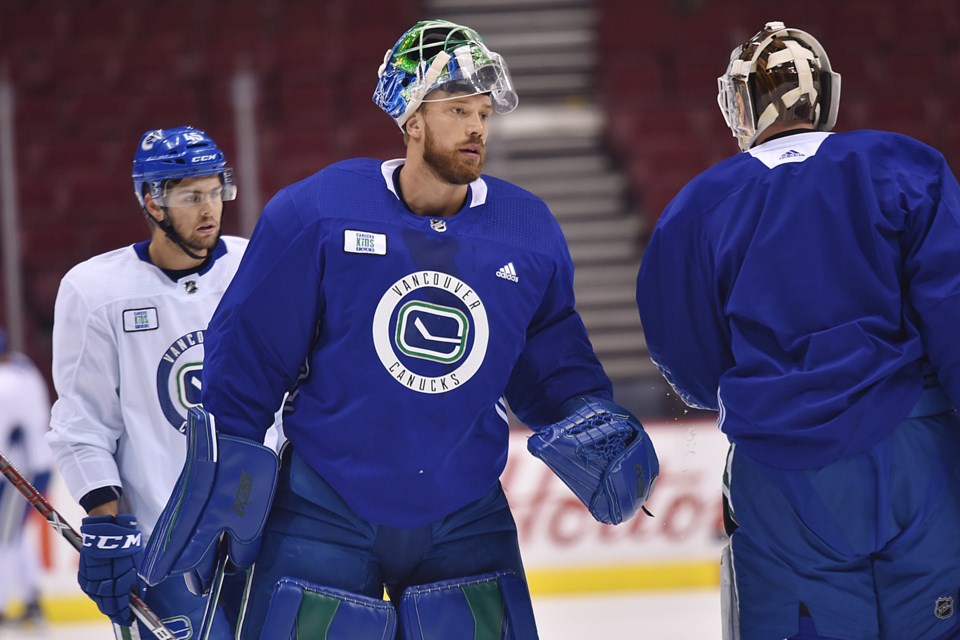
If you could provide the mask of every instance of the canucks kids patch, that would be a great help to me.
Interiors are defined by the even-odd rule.
[[[387,239],[385,234],[355,230],[344,230],[344,251],[348,253],[379,255],[386,255],[386,251]]]
[[[125,332],[131,332],[155,330],[159,327],[157,309],[153,307],[149,308],[135,309],[128,309],[123,311],[123,328]]]

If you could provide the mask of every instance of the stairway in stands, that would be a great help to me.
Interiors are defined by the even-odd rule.
[[[595,45],[595,13],[591,0],[427,0],[424,15],[468,25],[481,33],[492,50],[502,53],[508,64],[521,102],[515,113],[493,119],[486,171],[532,191],[547,202],[565,232],[576,267],[575,290],[580,311],[600,359],[616,385],[618,400],[631,408],[638,387],[649,388],[643,381],[658,377],[647,354],[634,299],[635,281],[640,258],[643,217],[630,206],[626,179],[605,148],[606,122],[596,98],[593,79],[597,57]]]

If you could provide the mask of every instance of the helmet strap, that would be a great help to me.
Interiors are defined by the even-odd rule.
[[[205,255],[199,255],[187,247],[179,233],[173,227],[169,220],[169,215],[166,207],[160,207],[165,215],[164,219],[158,220],[152,216],[145,206],[143,209],[143,213],[151,223],[161,229],[167,237],[181,250],[188,256],[193,259],[202,261],[208,259],[212,254],[212,250],[208,250]]]
[[[437,53],[432,63],[425,73],[417,90],[415,95],[411,97],[403,114],[396,118],[397,124],[403,129],[406,122],[412,114],[419,108],[430,88],[441,74],[450,60],[451,56],[444,51]]]

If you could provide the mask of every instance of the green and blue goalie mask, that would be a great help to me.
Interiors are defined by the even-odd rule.
[[[836,123],[840,93],[840,76],[832,70],[827,54],[817,40],[804,31],[788,28],[781,22],[768,22],[765,28],[732,52],[726,73],[718,78],[718,104],[726,122],[742,151],[750,149],[761,134],[774,122],[809,121],[817,131],[830,131]]]
[[[427,95],[436,90],[459,94],[456,96],[489,94],[495,113],[508,113],[516,108],[518,100],[506,63],[500,55],[490,50],[477,32],[467,27],[440,20],[431,20],[418,23],[408,30],[386,54],[378,73],[379,80],[372,100],[392,118],[402,130],[407,120],[423,102],[431,102]]]

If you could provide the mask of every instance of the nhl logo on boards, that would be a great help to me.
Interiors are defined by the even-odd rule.
[[[430,225],[431,229],[440,233],[445,232],[447,228],[444,220],[435,218],[430,220]]]
[[[947,619],[953,616],[955,610],[953,597],[941,597],[936,600],[934,612],[935,616],[939,619]]]

